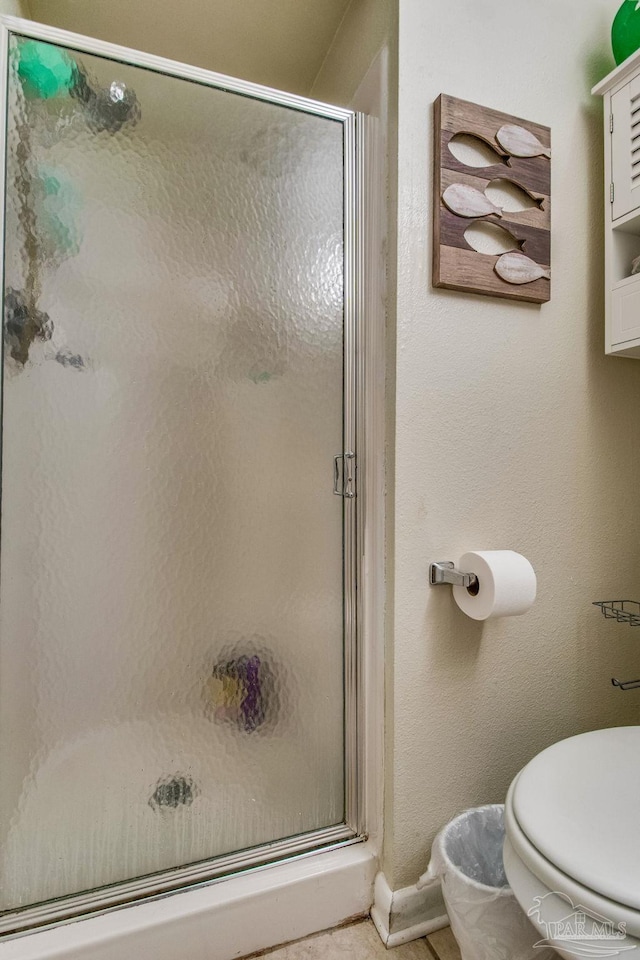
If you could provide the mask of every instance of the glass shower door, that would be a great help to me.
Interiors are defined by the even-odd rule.
[[[350,610],[353,501],[333,494],[333,457],[353,446],[353,429],[344,415],[344,385],[351,390],[352,333],[345,319],[345,232],[352,216],[346,183],[354,115],[191,70],[121,53],[105,44],[104,55],[84,52],[81,37],[51,44],[43,27],[8,36],[2,419],[2,510],[0,605],[0,910],[11,911],[191,865],[244,862],[266,857],[263,846],[299,836],[307,847],[354,834],[345,824],[345,602]]]

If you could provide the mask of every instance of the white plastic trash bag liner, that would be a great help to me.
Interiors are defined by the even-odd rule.
[[[468,810],[450,822],[435,838],[428,870],[419,880],[418,888],[439,877],[452,930],[460,948],[462,960],[550,960],[555,957],[554,952],[546,948],[533,948],[540,936],[518,903],[507,881],[503,865],[504,821],[504,805],[495,804]]]

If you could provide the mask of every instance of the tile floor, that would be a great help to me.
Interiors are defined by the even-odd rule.
[[[358,922],[301,940],[283,947],[253,955],[255,957],[263,957],[267,960],[460,960],[459,950],[449,928],[437,932],[424,939],[417,940],[387,951],[370,920]]]
[[[430,935],[426,941],[435,960],[461,960],[459,948],[449,926]]]

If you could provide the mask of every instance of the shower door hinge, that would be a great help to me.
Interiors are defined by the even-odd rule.
[[[355,498],[356,455],[352,452],[348,451],[334,457],[334,483],[333,494],[349,499]],[[342,479],[340,476],[340,461],[342,461]]]

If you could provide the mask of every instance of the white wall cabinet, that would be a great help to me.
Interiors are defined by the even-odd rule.
[[[640,52],[636,52],[593,89],[593,93],[601,95],[604,100],[605,156],[605,353],[640,358],[640,274],[632,275],[632,261],[640,255]]]

